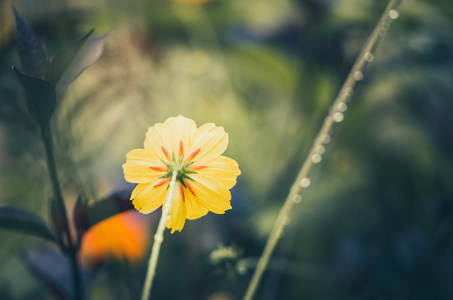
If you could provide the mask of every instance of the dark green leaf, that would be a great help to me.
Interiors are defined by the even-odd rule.
[[[71,63],[72,63],[81,48],[93,31],[95,29],[91,29],[87,34],[76,40],[69,45],[63,49],[54,57],[50,63],[47,75],[46,74],[46,79],[50,82],[56,85],[58,81],[62,78],[63,74]]]
[[[16,24],[16,30],[17,44],[19,56],[21,60],[23,69],[25,73],[42,79],[46,65],[46,57],[41,44],[37,36],[34,31],[24,19],[20,15],[17,11],[13,5],[12,8],[15,16]]]
[[[73,60],[64,72],[56,85],[56,88],[58,95],[61,95],[70,83],[75,80],[80,73],[90,65],[96,61],[101,55],[103,50],[104,41],[108,35],[106,34],[104,35],[86,40]]]
[[[27,106],[32,117],[42,125],[49,121],[55,109],[56,105],[56,92],[54,86],[50,83],[44,80],[34,77],[26,75],[22,73],[13,66],[13,69],[16,73],[25,89]]]
[[[79,227],[83,226],[86,230],[97,223],[102,221],[121,212],[133,209],[132,201],[129,200],[130,196],[130,192],[119,192],[97,202],[91,206],[89,206],[86,210],[84,218],[77,221],[77,218],[74,222],[81,222],[75,226]]]
[[[29,234],[43,238],[53,241],[57,240],[45,221],[37,215],[31,212],[21,208],[12,206],[0,206],[0,228],[20,231]]]

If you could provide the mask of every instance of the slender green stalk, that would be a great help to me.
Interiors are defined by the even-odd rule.
[[[399,14],[396,8],[403,0],[391,0],[379,21],[364,46],[338,94],[329,113],[316,137],[310,150],[279,214],[258,263],[243,299],[248,300],[252,299],[260,282],[261,278],[269,263],[270,258],[280,238],[285,227],[288,223],[290,214],[294,205],[300,202],[301,198],[300,194],[303,188],[308,187],[310,183],[308,176],[314,164],[319,163],[325,150],[323,145],[330,141],[330,133],[335,123],[341,122],[344,117],[344,112],[347,108],[346,102],[350,99],[356,83],[363,79],[363,70],[365,65],[374,59],[373,52],[377,44],[386,34],[389,28],[390,23],[397,18]]]
[[[164,209],[163,209],[161,218],[158,225],[157,231],[154,237],[154,242],[152,250],[148,264],[148,267],[144,287],[143,287],[141,300],[148,300],[149,298],[153,280],[156,272],[156,268],[160,250],[161,245],[164,239],[163,234],[166,228],[165,224],[168,219],[170,210],[172,204],[174,193],[174,189],[177,176],[178,172],[178,169],[173,170],[166,201]]]
[[[66,210],[59,182],[53,149],[52,133],[50,123],[41,126],[41,132],[45,147],[47,165],[54,196],[57,202],[58,208],[59,211],[63,220],[63,230],[66,240],[69,249],[66,249],[70,257],[71,264],[73,275],[74,291],[76,300],[80,300],[83,299],[83,294],[81,288],[80,274],[76,254],[76,249],[71,238],[69,226],[69,221]]]

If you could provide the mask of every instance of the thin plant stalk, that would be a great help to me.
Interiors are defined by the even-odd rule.
[[[163,234],[166,228],[165,224],[168,219],[170,210],[172,204],[174,193],[174,189],[178,171],[178,169],[173,170],[173,171],[171,180],[169,184],[169,188],[165,205],[164,209],[163,209],[161,218],[158,225],[157,231],[154,237],[154,241],[149,261],[148,266],[145,282],[142,292],[141,300],[149,300],[150,294],[152,287],[152,283],[156,272],[156,268],[161,246],[164,239]]]
[[[363,47],[344,83],[333,103],[332,107],[316,137],[293,185],[280,211],[251,280],[244,296],[243,300],[251,300],[254,295],[275,248],[286,226],[289,222],[290,214],[294,205],[302,200],[300,194],[303,188],[308,187],[310,183],[309,175],[313,165],[321,161],[321,156],[325,150],[324,145],[330,141],[330,133],[335,123],[341,122],[344,117],[344,112],[347,108],[346,102],[350,99],[354,88],[357,82],[363,79],[363,70],[366,64],[374,60],[373,52],[377,44],[386,34],[392,21],[398,18],[399,14],[396,8],[403,0],[391,0],[373,31]]]
[[[52,134],[50,122],[49,122],[42,126],[41,127],[41,131],[42,137],[45,147],[47,165],[54,196],[57,202],[58,208],[63,220],[63,230],[69,250],[67,248],[70,258],[73,275],[73,279],[75,298],[77,300],[83,299],[82,288],[80,278],[80,273],[77,261],[76,252],[76,248],[73,243],[70,232],[69,221],[61,190],[57,172],[53,148]],[[63,243],[62,246],[64,245],[64,241],[59,241]]]

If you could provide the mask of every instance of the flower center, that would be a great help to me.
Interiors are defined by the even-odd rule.
[[[173,153],[172,160],[172,164],[166,162],[162,160],[163,163],[165,164],[169,171],[164,175],[159,178],[170,178],[175,171],[177,173],[176,178],[183,186],[187,188],[187,187],[184,181],[187,180],[195,181],[188,175],[191,174],[197,174],[197,172],[188,169],[194,162],[194,161],[187,163],[184,164],[182,163],[184,155],[181,155],[177,162],[175,158]]]

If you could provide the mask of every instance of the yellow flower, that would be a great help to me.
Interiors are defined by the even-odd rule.
[[[235,160],[221,155],[228,146],[228,135],[222,127],[218,127],[211,123],[205,124],[198,128],[193,120],[180,116],[168,118],[164,123],[158,123],[148,129],[143,149],[136,149],[129,152],[123,168],[126,181],[138,184],[130,195],[135,208],[143,214],[147,214],[164,205],[173,169],[178,171],[170,213],[170,217],[166,223],[167,228],[180,231],[184,226],[186,218],[192,220],[202,217],[210,211],[217,214],[222,214],[231,207],[230,203],[231,197],[230,189],[235,185],[237,176],[241,173]]]

